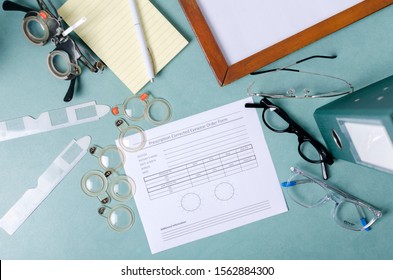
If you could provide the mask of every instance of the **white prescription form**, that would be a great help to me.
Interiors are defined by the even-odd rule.
[[[135,201],[151,250],[153,254],[161,251],[235,228],[287,211],[287,207],[263,133],[256,109],[245,108],[244,103],[253,102],[252,98],[248,98],[145,131],[147,142],[142,150],[135,152],[126,152],[125,171],[136,183]]]

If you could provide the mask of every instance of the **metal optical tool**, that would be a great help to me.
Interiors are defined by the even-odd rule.
[[[8,211],[0,220],[0,225],[8,234],[12,235],[33,212],[52,191],[64,178],[83,157],[86,153],[91,141],[91,139],[88,135],[77,140],[72,140],[46,170],[38,179],[37,186],[26,191],[23,195]]]
[[[81,19],[65,30],[63,26],[63,21],[51,1],[47,0],[50,5],[46,5],[45,1],[41,0],[37,0],[40,10],[38,11],[32,8],[26,7],[10,1],[3,1],[3,10],[10,11],[21,11],[26,13],[22,23],[23,32],[27,39],[32,43],[39,46],[43,46],[50,41],[55,45],[55,49],[49,53],[47,60],[48,67],[51,73],[57,78],[65,80],[70,80],[70,85],[63,100],[68,103],[73,98],[76,79],[81,73],[81,68],[78,64],[78,61],[82,62],[92,73],[104,70],[104,63],[101,61],[95,61],[91,62],[81,51],[81,49],[69,35],[72,31],[86,21],[86,17]],[[86,53],[91,59],[92,57],[87,51]]]

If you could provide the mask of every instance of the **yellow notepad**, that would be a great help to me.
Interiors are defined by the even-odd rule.
[[[59,9],[59,13],[68,25],[71,25],[81,18],[86,17],[87,21],[75,30],[77,34],[114,73],[133,93],[137,93],[149,80],[135,29],[132,20],[128,0],[69,0]],[[136,0],[141,22],[145,33],[146,40],[152,56],[156,74],[183,49],[189,43],[185,39],[152,4],[147,0]]]

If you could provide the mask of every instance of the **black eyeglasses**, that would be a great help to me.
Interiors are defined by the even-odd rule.
[[[2,6],[4,11],[21,11],[26,13],[23,20],[22,25],[23,31],[27,39],[35,45],[42,46],[50,41],[55,45],[55,49],[49,53],[47,60],[48,67],[51,73],[56,77],[63,80],[70,80],[70,85],[64,98],[64,102],[68,102],[73,98],[76,79],[81,73],[81,68],[78,64],[79,60],[92,72],[102,71],[106,65],[101,61],[95,61],[87,51],[86,54],[94,61],[92,62],[81,52],[81,48],[77,45],[73,39],[67,35],[81,23],[78,22],[65,30],[63,24],[63,22],[51,0],[47,0],[51,8],[42,0],[37,0],[40,10],[38,10],[20,5],[11,1],[4,1]],[[86,18],[82,18],[79,22],[83,22]]]
[[[334,163],[333,157],[329,151],[319,142],[316,140],[294,121],[290,118],[286,112],[279,107],[270,102],[267,98],[262,98],[260,104],[250,103],[245,104],[245,108],[263,108],[262,119],[265,125],[271,130],[278,133],[292,133],[297,135],[299,144],[298,147],[298,151],[301,157],[308,162],[317,164],[321,164],[323,179],[328,179],[328,174],[326,164],[330,165]]]

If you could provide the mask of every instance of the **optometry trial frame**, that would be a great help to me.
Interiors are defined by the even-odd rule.
[[[297,135],[298,139],[298,152],[301,157],[308,162],[312,163],[321,164],[322,176],[324,180],[328,179],[328,174],[326,164],[332,165],[334,161],[331,154],[321,143],[316,140],[299,125],[293,120],[292,120],[284,110],[270,102],[267,98],[263,97],[259,104],[251,103],[246,103],[245,106],[247,108],[263,108],[262,119],[265,125],[271,130],[278,133],[291,133]],[[272,125],[269,121],[267,114],[271,115],[271,113],[275,113],[283,122],[284,126],[277,128]],[[308,143],[315,149],[319,156],[319,159],[311,158],[306,154],[303,150]]]
[[[78,64],[79,60],[84,65],[92,72],[102,72],[105,66],[103,62],[99,60],[92,63],[82,52],[80,47],[76,43],[69,35],[72,30],[76,28],[87,19],[83,18],[67,29],[64,28],[63,22],[51,0],[48,0],[50,7],[42,0],[37,0],[40,10],[38,11],[35,9],[21,5],[11,1],[4,1],[2,6],[4,11],[21,11],[26,13],[22,23],[23,32],[27,39],[32,43],[39,46],[43,46],[50,41],[55,45],[55,49],[49,53],[47,60],[47,64],[50,72],[56,77],[63,80],[70,80],[70,85],[63,100],[67,102],[71,101],[74,94],[76,79],[81,73],[81,68]],[[86,55],[93,59],[90,53],[86,52]]]
[[[297,73],[301,73],[306,74],[310,76],[327,78],[328,79],[338,81],[342,84],[342,90],[333,90],[325,92],[318,92],[312,93],[310,88],[304,88],[302,93],[297,92],[293,87],[288,88],[286,92],[252,92],[252,90],[257,81],[263,80],[262,76],[259,80],[253,82],[248,88],[247,91],[250,96],[256,96],[274,98],[314,98],[335,97],[344,95],[352,93],[355,90],[352,84],[341,78],[329,75],[313,72],[304,71],[296,69],[291,68],[291,67],[306,61],[317,58],[324,59],[335,59],[337,56],[314,55],[300,60],[285,67],[266,70],[256,71],[249,74],[254,75],[259,75],[264,74],[264,78],[268,75],[274,75],[274,73],[287,72]],[[283,83],[286,81],[281,81],[279,82]]]

